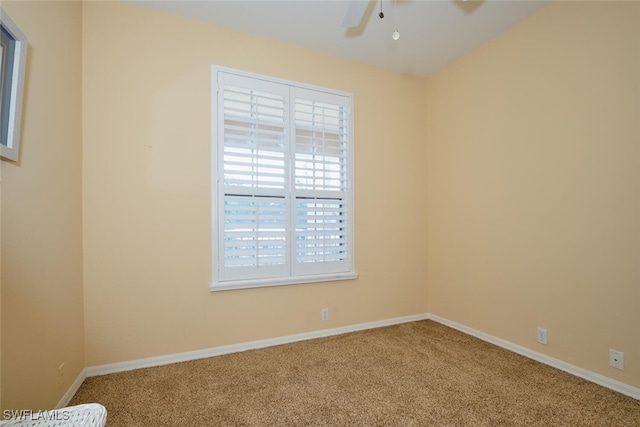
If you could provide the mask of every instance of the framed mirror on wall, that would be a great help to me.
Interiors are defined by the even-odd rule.
[[[0,153],[2,158],[18,162],[19,153],[20,133],[24,80],[26,64],[27,46],[27,38],[4,10],[0,7],[0,143]]]

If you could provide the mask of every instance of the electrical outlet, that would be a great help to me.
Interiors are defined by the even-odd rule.
[[[609,351],[609,365],[617,369],[624,370],[624,354],[625,353],[611,349]]]
[[[328,321],[329,319],[329,309],[327,308],[325,308],[321,310],[321,320],[324,321]]]
[[[543,344],[543,345],[547,345],[547,330],[539,327],[537,329],[537,342]]]

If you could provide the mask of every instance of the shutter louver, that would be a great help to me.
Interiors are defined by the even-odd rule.
[[[271,265],[285,264],[287,252],[286,231],[288,208],[283,198],[250,196],[243,196],[225,195],[224,243],[225,251],[225,267],[260,267]]]

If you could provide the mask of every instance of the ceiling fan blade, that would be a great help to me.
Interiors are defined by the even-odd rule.
[[[353,28],[359,26],[363,18],[369,2],[368,0],[350,0],[345,16],[342,23],[342,28]]]

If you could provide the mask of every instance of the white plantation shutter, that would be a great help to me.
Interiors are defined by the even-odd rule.
[[[214,262],[214,286],[229,288],[256,285],[293,283],[356,277],[353,271],[353,242],[351,170],[352,161],[351,96],[296,86],[289,82],[277,81],[264,77],[214,69],[214,84],[217,94],[214,122],[215,136],[214,155],[216,184],[214,238],[217,245]],[[352,273],[347,277],[342,273]]]
[[[306,89],[294,88],[294,126],[295,130],[294,155],[294,182],[293,189],[295,233],[295,262],[293,266],[293,274],[312,274],[322,272],[338,272],[349,271],[351,267],[350,258],[351,254],[349,238],[349,216],[350,202],[347,196],[349,184],[349,161],[348,138],[350,134],[348,127],[350,115],[349,106],[351,101],[346,97]]]
[[[288,273],[289,252],[288,245],[288,221],[289,203],[287,179],[288,158],[288,87],[276,84],[229,74],[221,75],[219,100],[222,115],[221,142],[222,179],[220,183],[222,232],[220,246],[221,280],[230,280],[275,277]]]

